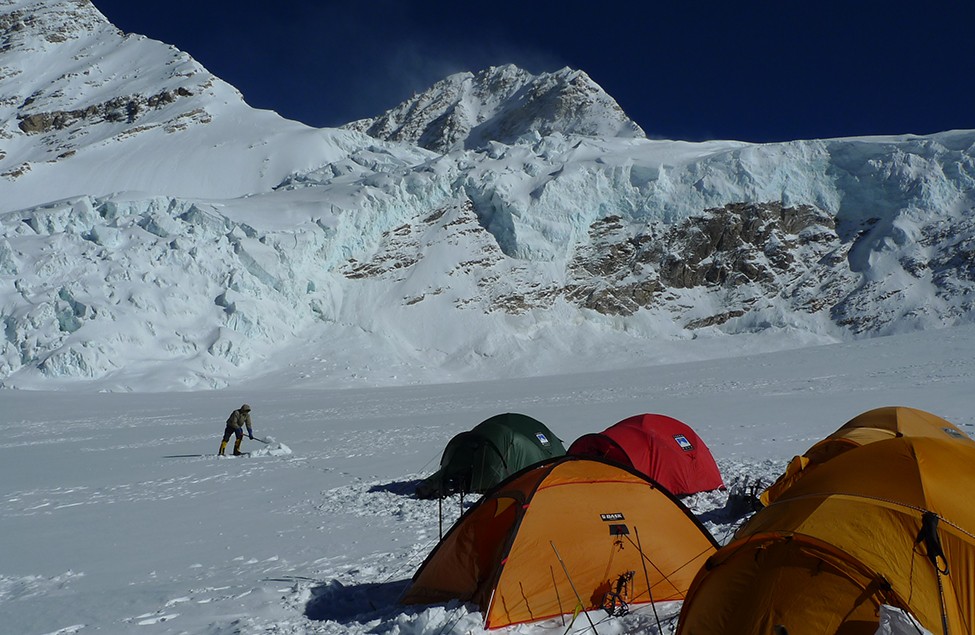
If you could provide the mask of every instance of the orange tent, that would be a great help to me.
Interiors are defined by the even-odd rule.
[[[802,455],[792,458],[783,475],[760,495],[761,502],[767,506],[796,482],[807,471],[851,449],[881,440],[899,437],[929,437],[946,439],[975,445],[968,435],[952,423],[925,411],[906,407],[884,407],[865,412],[850,420],[829,436],[814,445]]]
[[[911,612],[928,631],[953,635],[972,633],[975,626],[975,508],[969,499],[975,488],[975,444],[925,437],[900,437],[877,442],[846,452],[805,475],[768,507],[758,512],[739,530],[734,540],[710,558],[691,586],[682,609],[678,634],[701,635],[732,633],[772,634],[785,627],[789,635],[870,634],[877,632],[879,605],[888,604]]]
[[[400,601],[405,604],[431,604],[456,599],[476,603],[484,614],[486,629],[545,619],[574,611],[600,608],[622,581],[620,597],[628,603],[681,600],[699,567],[717,548],[713,538],[675,497],[635,471],[600,460],[566,456],[525,469],[492,489],[451,528],[414,576]]]

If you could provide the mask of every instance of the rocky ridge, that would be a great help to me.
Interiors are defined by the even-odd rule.
[[[45,155],[31,157],[34,162],[42,158],[55,161],[96,139],[122,134],[131,134],[159,125],[173,126],[174,122],[203,112],[199,102],[184,106],[184,99],[211,89],[216,79],[187,55],[172,47],[156,46],[145,37],[125,34],[110,24],[89,0],[77,0],[55,3],[45,0],[19,1],[13,9],[0,15],[0,59],[6,62],[0,69],[0,123],[0,134],[7,139],[17,139],[19,132],[29,135],[39,135],[41,143],[34,146],[46,150]],[[168,81],[143,88],[136,65],[131,64],[119,73],[113,58],[119,47],[129,48],[134,55],[152,48],[165,52],[169,68]],[[136,129],[134,125],[152,110],[161,114]],[[71,68],[50,64],[50,59],[72,59]],[[100,134],[99,124],[119,124]],[[116,89],[127,84],[128,90],[122,94]],[[46,133],[65,131],[69,134],[50,135]]]

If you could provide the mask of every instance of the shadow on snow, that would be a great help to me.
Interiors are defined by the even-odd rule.
[[[373,485],[367,492],[374,493],[386,492],[398,495],[407,496],[414,496],[418,487],[422,480],[397,481],[385,484]]]
[[[346,586],[335,580],[311,588],[311,597],[306,605],[304,613],[307,618],[318,621],[334,621],[342,624],[361,623],[388,616],[392,610],[398,613],[408,612],[409,607],[398,604],[398,600],[410,581],[405,579],[386,583],[369,583]]]
[[[418,486],[423,482],[422,478],[417,480],[399,481],[374,485],[369,488],[368,493],[386,493],[415,498],[419,500],[428,500],[435,501],[437,498],[422,498],[416,495]],[[464,496],[454,493],[441,499],[441,504],[444,509],[459,508],[462,513],[479,501],[482,495],[478,493],[468,493]]]

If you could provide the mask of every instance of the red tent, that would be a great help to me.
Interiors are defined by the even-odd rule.
[[[567,454],[603,458],[631,467],[647,476],[675,495],[683,495],[723,488],[724,484],[717,466],[710,451],[700,438],[690,427],[678,420],[664,415],[654,414],[641,414],[622,420],[602,432],[583,435],[570,446]]]

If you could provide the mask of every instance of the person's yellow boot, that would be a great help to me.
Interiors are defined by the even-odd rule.
[[[240,448],[242,440],[242,437],[238,437],[235,442],[233,453],[236,456],[241,455]]]
[[[227,445],[227,441],[222,441],[219,450],[218,455],[221,456],[225,455],[225,450]]]

